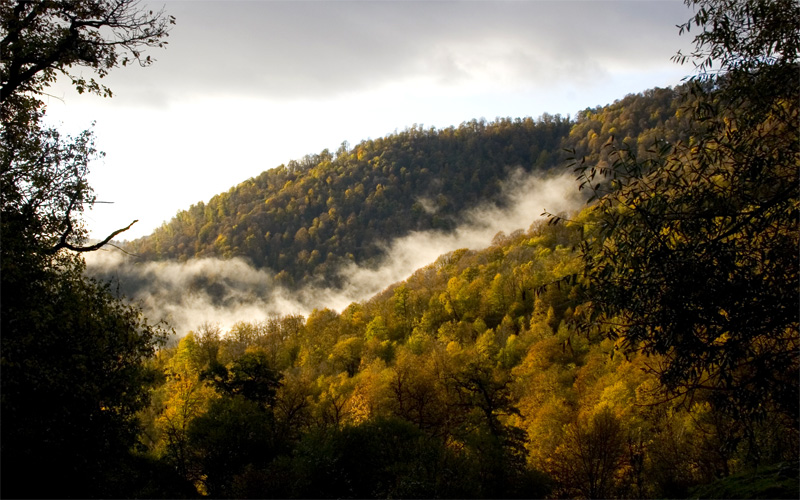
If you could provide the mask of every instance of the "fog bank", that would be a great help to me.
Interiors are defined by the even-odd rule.
[[[102,280],[111,281],[112,287],[142,307],[150,321],[166,320],[174,327],[177,335],[181,336],[205,323],[217,323],[225,331],[238,321],[262,321],[274,314],[307,314],[315,308],[329,308],[340,311],[353,302],[367,299],[392,284],[405,279],[418,269],[435,261],[438,256],[460,248],[481,249],[489,246],[494,236],[501,231],[506,233],[528,228],[545,210],[551,213],[570,212],[580,207],[583,198],[570,174],[544,177],[540,174],[526,175],[519,169],[504,182],[502,207],[495,204],[488,204],[466,211],[454,232],[425,231],[415,232],[388,242],[378,242],[385,250],[385,256],[379,264],[368,268],[351,264],[339,270],[345,284],[340,288],[309,286],[292,292],[275,284],[272,278],[276,270],[254,268],[240,258],[228,259],[204,258],[185,261],[142,262],[110,247],[86,255],[87,273]]]

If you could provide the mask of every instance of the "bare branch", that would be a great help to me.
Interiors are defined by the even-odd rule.
[[[107,244],[116,236],[121,233],[129,229],[139,220],[135,220],[125,228],[119,229],[113,232],[102,241],[96,244],[87,247],[75,246],[67,242],[66,238],[70,231],[71,233],[71,224],[68,231],[63,234],[59,243],[45,252],[49,254],[53,254],[64,248],[80,253],[94,251],[98,250]]]

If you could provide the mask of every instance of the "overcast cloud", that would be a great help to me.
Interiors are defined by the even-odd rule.
[[[178,19],[167,52],[156,52],[159,68],[150,75],[146,94],[140,81],[119,70],[110,77],[122,101],[133,95],[150,102],[153,91],[165,94],[155,103],[204,96],[246,96],[270,99],[326,99],[408,81],[453,87],[491,85],[505,90],[552,85],[556,81],[584,86],[607,77],[610,72],[645,72],[665,66],[678,47],[675,25],[688,19],[689,10],[679,1],[559,1],[330,1],[166,2],[166,10]]]

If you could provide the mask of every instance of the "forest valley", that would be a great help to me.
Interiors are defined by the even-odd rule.
[[[500,233],[482,250],[453,250],[370,298],[337,311],[320,307],[305,316],[284,313],[223,328],[208,322],[177,338],[169,324],[152,322],[108,283],[108,276],[88,277],[82,255],[102,248],[122,231],[89,245],[79,212],[95,200],[85,180],[89,161],[97,157],[91,131],[70,139],[43,125],[42,94],[60,71],[80,90],[110,96],[110,89],[68,71],[75,66],[103,74],[130,59],[148,65],[142,49],[161,47],[174,20],[162,12],[138,12],[130,1],[20,2],[2,5],[2,219],[2,495],[6,497],[305,498],[797,498],[800,443],[800,289],[798,285],[800,124],[800,7],[792,0],[686,0],[694,14],[679,31],[695,33],[695,52],[674,59],[695,64],[697,75],[673,89],[654,89],[565,118],[477,120],[441,130],[415,128],[280,166],[176,215],[153,234],[125,245],[143,261],[238,257],[271,275],[274,285],[294,289],[316,282],[339,285],[346,265],[379,263],[388,242],[416,231],[453,231],[467,210],[485,202],[502,206],[502,184],[515,170],[548,177],[570,172],[586,201],[579,210],[554,213],[510,234]],[[47,24],[54,18],[65,19],[70,29]],[[103,35],[126,43],[105,44]]]

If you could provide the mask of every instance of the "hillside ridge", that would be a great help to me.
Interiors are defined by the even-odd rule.
[[[562,168],[571,151],[595,162],[607,161],[603,146],[610,140],[620,140],[644,153],[656,137],[679,138],[681,126],[676,89],[656,89],[633,95],[606,106],[583,110],[573,119],[545,114],[537,118],[502,118],[492,122],[474,120],[444,129],[424,129],[418,126],[349,147],[345,142],[334,154],[327,150],[272,168],[178,214],[148,236],[128,243],[128,249],[145,260],[175,259],[185,260],[197,257],[243,257],[258,268],[270,268],[279,284],[290,287],[300,286],[313,280],[336,286],[338,271],[347,264],[369,265],[384,256],[386,243],[415,231],[429,230],[452,231],[468,209],[483,204],[503,205],[501,187],[512,171],[551,172]]]

